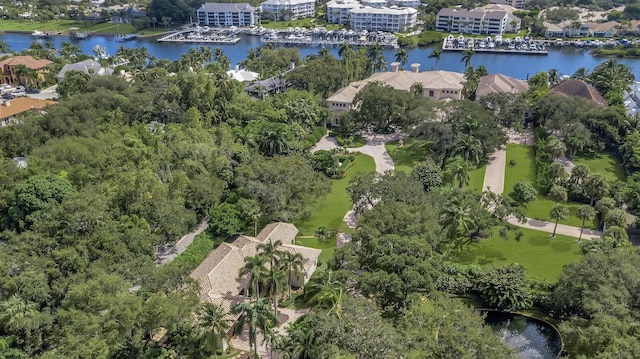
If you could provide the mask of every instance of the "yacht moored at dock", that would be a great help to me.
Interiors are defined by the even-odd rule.
[[[544,42],[540,40],[533,40],[528,37],[523,38],[517,36],[514,40],[507,39],[503,41],[501,36],[481,38],[465,38],[460,34],[456,40],[451,34],[443,40],[442,51],[463,51],[471,49],[476,52],[481,53],[525,54],[534,55],[548,55]]]
[[[137,35],[135,34],[119,34],[115,36],[115,41],[119,42],[123,42],[133,40],[137,38]]]

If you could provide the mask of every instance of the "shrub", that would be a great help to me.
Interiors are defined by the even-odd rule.
[[[491,307],[501,309],[520,310],[530,308],[533,301],[531,287],[525,276],[525,271],[523,267],[519,265],[510,265],[506,267],[495,268],[483,275],[480,279],[477,286],[481,296]]]

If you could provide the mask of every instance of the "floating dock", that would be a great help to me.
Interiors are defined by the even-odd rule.
[[[532,40],[527,37],[523,39],[517,37],[514,39],[507,39],[503,40],[501,36],[481,38],[470,38],[466,39],[462,34],[457,37],[450,35],[443,40],[442,51],[453,51],[462,52],[470,49],[477,53],[513,54],[530,55],[540,55],[547,56],[548,52],[544,41]]]
[[[347,44],[355,46],[364,46],[377,44],[383,47],[398,48],[397,38],[390,33],[346,30],[340,30],[328,31],[324,28],[305,29],[295,28],[282,31],[276,31],[274,30],[248,34],[255,35],[263,33],[261,40],[264,43],[299,46],[338,46],[342,44]]]
[[[241,38],[237,36],[235,31],[223,29],[195,28],[197,29],[177,32],[168,35],[157,39],[157,42],[171,42],[194,43],[225,44],[234,44],[240,41]]]

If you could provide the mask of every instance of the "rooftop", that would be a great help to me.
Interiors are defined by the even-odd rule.
[[[15,56],[4,60],[0,62],[0,67],[9,66],[16,66],[23,65],[31,69],[36,70],[43,69],[53,62],[48,60],[42,59],[36,59],[30,56]]]
[[[395,6],[389,7],[382,7],[378,8],[365,6],[360,6],[349,11],[354,14],[362,13],[363,14],[398,14],[396,15],[405,14],[415,14],[419,11],[414,8],[400,8]]]
[[[239,12],[248,11],[255,12],[256,8],[247,3],[205,3],[196,11],[213,12]]]
[[[64,78],[64,74],[69,71],[77,71],[82,72],[87,74],[91,74],[91,73],[102,76],[105,75],[111,75],[113,72],[113,70],[109,68],[103,68],[100,63],[94,60],[86,60],[72,64],[68,64],[64,65],[60,72],[55,76],[60,79]]]
[[[551,88],[550,93],[555,94],[559,94],[569,96],[577,96],[585,98],[600,106],[606,107],[608,105],[606,101],[603,97],[598,91],[598,90],[581,80],[575,79],[567,79],[552,87]]]
[[[476,98],[480,98],[488,95],[492,93],[519,93],[526,92],[529,88],[528,82],[500,74],[493,74],[481,77],[476,92]]]
[[[48,100],[44,100],[34,99],[27,97],[21,97],[11,100],[5,100],[1,102],[0,107],[0,119],[10,118],[24,112],[31,110],[42,110],[47,106],[56,104],[56,101]]]

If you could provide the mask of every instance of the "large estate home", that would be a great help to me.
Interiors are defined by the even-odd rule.
[[[482,76],[479,81],[476,93],[476,100],[493,93],[506,93],[519,94],[528,91],[529,87],[528,82],[514,78],[501,74],[492,74],[490,75]]]
[[[550,94],[569,96],[576,96],[584,98],[599,106],[605,107],[609,106],[604,98],[596,88],[579,79],[567,79],[551,87]]]
[[[107,68],[103,67],[100,63],[92,59],[86,60],[71,64],[65,64],[60,71],[56,76],[57,81],[59,82],[63,80],[66,73],[70,71],[76,71],[84,73],[92,77],[95,76],[108,76],[113,74],[113,68]]]
[[[256,24],[256,8],[247,3],[205,3],[196,11],[198,24],[201,26],[212,26],[216,27],[233,26],[252,26]]]
[[[34,99],[27,97],[21,97],[11,100],[3,100],[0,106],[0,127],[3,127],[12,124],[16,121],[15,118],[19,115],[29,111],[37,113],[41,113],[47,106],[54,105],[58,102],[55,101]]]
[[[487,10],[481,9],[465,10],[445,8],[439,11],[437,15],[436,26],[437,31],[472,34],[477,35],[485,34],[490,35],[501,35],[505,33],[520,31],[521,25],[521,19],[503,10]]]
[[[455,72],[445,71],[431,71],[419,72],[419,64],[411,64],[412,71],[399,70],[399,63],[391,63],[391,72],[379,72],[374,74],[365,80],[354,82],[339,90],[327,99],[328,105],[333,114],[332,126],[340,126],[340,114],[354,107],[353,102],[358,92],[364,88],[370,83],[375,82],[392,87],[397,90],[409,92],[415,84],[421,84],[423,96],[435,100],[442,100],[446,99],[457,100],[462,99],[462,92],[465,80],[464,74]]]
[[[3,82],[10,84],[27,84],[35,82],[44,82],[44,73],[48,71],[47,67],[53,62],[43,59],[36,59],[30,56],[14,56],[0,62],[0,67],[2,71]],[[32,74],[24,73],[20,73],[19,69],[21,65],[34,72]]]
[[[267,0],[261,4],[262,16],[267,19],[288,20],[295,20],[300,18],[313,17],[315,14],[315,6],[316,4],[314,0]]]
[[[257,253],[259,245],[271,242],[281,241],[282,245],[279,249],[285,251],[302,254],[303,260],[303,269],[296,273],[289,273],[290,283],[295,287],[301,287],[308,281],[315,270],[321,250],[296,245],[292,244],[299,230],[292,224],[279,222],[267,225],[256,237],[241,235],[236,236],[232,241],[224,242],[210,252],[204,261],[189,275],[200,284],[200,300],[211,302],[217,305],[221,305],[228,312],[233,305],[237,303],[248,301],[247,291],[248,277],[239,277],[239,271],[244,265],[245,257],[253,256]]]

